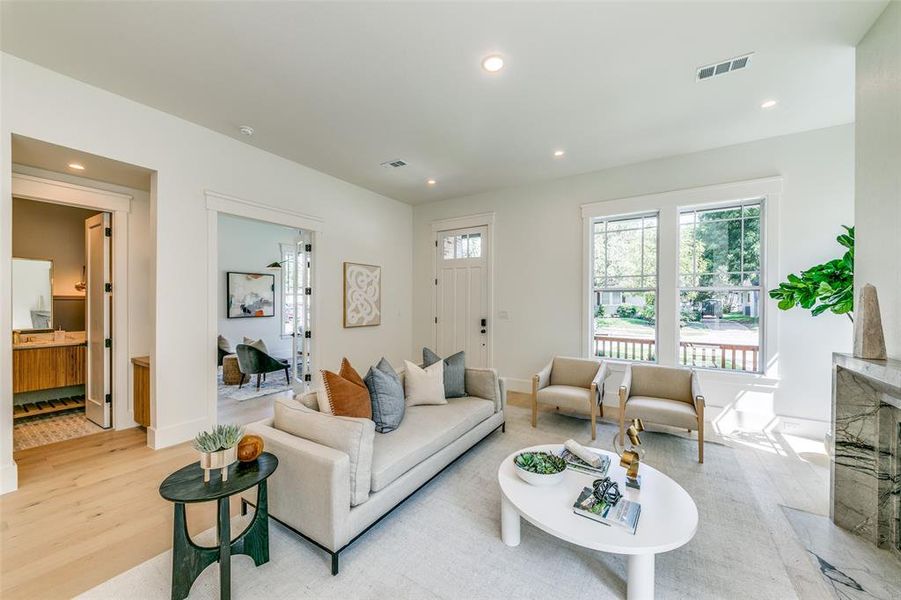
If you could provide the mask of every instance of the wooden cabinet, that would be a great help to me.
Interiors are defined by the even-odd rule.
[[[85,384],[85,370],[86,348],[83,344],[51,347],[19,349],[13,351],[13,392],[18,393]]]
[[[132,357],[133,371],[133,396],[134,418],[136,422],[145,427],[149,427],[151,423],[150,412],[150,361],[149,357]]]

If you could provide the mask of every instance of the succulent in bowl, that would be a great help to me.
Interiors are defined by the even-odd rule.
[[[518,468],[530,473],[542,475],[551,475],[559,473],[566,469],[566,463],[562,457],[546,452],[523,452],[515,456],[514,463]]]

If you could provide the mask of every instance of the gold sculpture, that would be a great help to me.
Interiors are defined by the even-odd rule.
[[[640,460],[640,456],[638,450],[641,444],[639,433],[644,431],[643,422],[638,418],[634,418],[629,428],[625,431],[630,443],[631,448],[624,450],[621,456],[620,465],[627,469],[626,476],[626,486],[631,488],[640,489],[640,479],[638,472]]]

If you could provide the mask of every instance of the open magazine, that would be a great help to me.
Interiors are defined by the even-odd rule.
[[[607,525],[621,527],[633,534],[636,532],[641,509],[641,505],[637,502],[631,501],[621,498],[613,505],[596,498],[591,487],[585,487],[573,506],[573,513]]]
[[[567,464],[567,468],[601,478],[606,476],[610,463],[610,458],[605,454],[599,454],[601,461],[600,465],[597,467],[590,465],[575,455],[564,447],[559,454]]]

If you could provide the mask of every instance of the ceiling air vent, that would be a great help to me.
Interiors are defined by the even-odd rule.
[[[753,53],[751,53],[717,63],[700,67],[697,71],[697,81],[709,79],[748,67]]]
[[[392,160],[381,163],[382,167],[387,169],[398,168],[406,166],[407,164],[405,161],[398,159]]]

